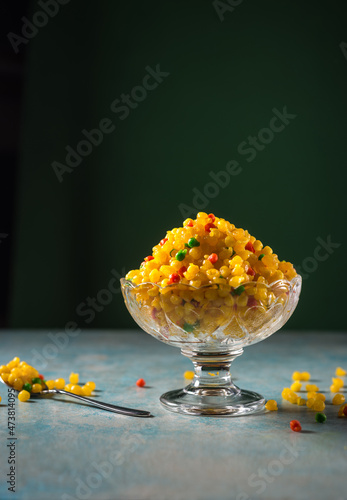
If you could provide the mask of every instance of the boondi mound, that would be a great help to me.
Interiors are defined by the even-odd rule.
[[[290,281],[298,275],[292,264],[283,260],[281,261],[269,246],[265,246],[247,231],[211,214],[200,212],[195,220],[186,218],[182,227],[172,229],[153,249],[153,253],[145,258],[139,269],[132,270],[126,276],[126,280],[132,281],[134,298],[159,325],[170,327],[170,334],[178,334],[176,327],[188,333],[199,333],[210,334],[223,325],[223,335],[243,335],[239,324],[231,321],[241,314],[247,313],[245,328],[258,329],[265,314],[269,320],[268,310],[273,309],[274,317],[279,313],[277,305],[284,308],[289,295]]]

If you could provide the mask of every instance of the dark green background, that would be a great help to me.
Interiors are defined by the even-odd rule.
[[[76,320],[82,327],[134,327],[119,292],[89,325],[75,312],[78,305],[108,285],[112,268],[121,273],[137,266],[169,229],[183,224],[179,204],[193,205],[193,188],[203,191],[211,172],[224,170],[228,161],[238,160],[243,169],[204,209],[247,229],[285,259],[301,266],[305,258],[313,256],[319,237],[326,241],[328,235],[341,246],[305,278],[299,307],[286,326],[293,329],[345,329],[344,253],[346,248],[345,221],[347,61],[340,47],[342,41],[347,42],[347,7],[344,1],[324,2],[274,1],[264,2],[244,0],[221,22],[211,1],[194,0],[180,1],[84,2],[76,0],[62,7],[59,12],[28,44],[28,73],[22,134],[22,155],[17,202],[17,232],[11,296],[11,327],[63,327],[67,321]],[[66,145],[74,147],[82,138],[81,129],[93,129],[106,117],[112,119],[116,129],[71,173],[66,173],[60,184],[51,166],[52,161],[64,162]],[[171,74],[123,121],[110,110],[111,102],[141,83],[148,65],[154,68],[157,64]],[[284,106],[297,117],[250,163],[236,151],[239,144],[269,124],[273,107],[282,110]],[[34,1],[31,15],[40,9]]]

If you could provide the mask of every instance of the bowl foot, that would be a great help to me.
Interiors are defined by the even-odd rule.
[[[247,415],[264,410],[265,400],[261,395],[255,392],[246,390],[242,390],[234,386],[232,390],[221,388],[202,387],[196,388],[189,384],[186,388],[167,392],[160,397],[161,404],[168,410],[178,413],[193,415],[220,416],[236,416]]]

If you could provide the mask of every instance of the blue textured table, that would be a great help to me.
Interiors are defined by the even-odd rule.
[[[331,402],[329,387],[337,365],[347,367],[346,335],[329,333],[312,334],[279,332],[265,341],[250,347],[232,365],[233,378],[241,387],[258,391],[268,399],[275,398],[279,403],[279,411],[243,417],[219,418],[188,416],[171,413],[160,406],[159,397],[164,391],[184,386],[183,372],[193,366],[176,348],[164,345],[143,332],[94,332],[72,336],[30,332],[1,332],[1,363],[7,362],[16,355],[37,365],[47,378],[68,377],[71,371],[79,372],[83,380],[95,380],[98,390],[99,400],[152,411],[154,418],[143,419],[123,416],[96,409],[63,397],[36,399],[23,404],[16,401],[15,440],[9,437],[7,426],[7,388],[0,384],[1,466],[0,499],[52,500],[59,499],[135,500],[288,499],[346,499],[347,445],[347,418],[337,418],[337,407],[328,403],[325,411],[329,420],[324,424],[315,423],[315,412],[281,401],[281,388],[290,385],[291,372],[308,370]],[[10,492],[6,483],[11,468],[6,460],[15,441],[15,492]],[[303,428],[301,434],[289,430],[289,420],[299,418]],[[134,384],[139,377],[146,378],[147,388],[139,388]]]

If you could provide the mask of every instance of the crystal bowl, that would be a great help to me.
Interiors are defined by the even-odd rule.
[[[194,380],[184,388],[162,394],[160,401],[169,410],[190,415],[244,415],[264,410],[265,399],[259,393],[241,389],[232,382],[230,371],[231,362],[243,353],[244,347],[264,340],[282,327],[293,313],[298,302],[302,283],[301,276],[297,275],[291,281],[281,280],[268,284],[249,282],[232,291],[224,290],[215,283],[197,288],[183,284],[172,284],[164,288],[154,283],[135,284],[125,278],[121,278],[121,287],[126,306],[133,318],[142,329],[162,342],[179,347],[183,355],[191,359],[195,370]]]

